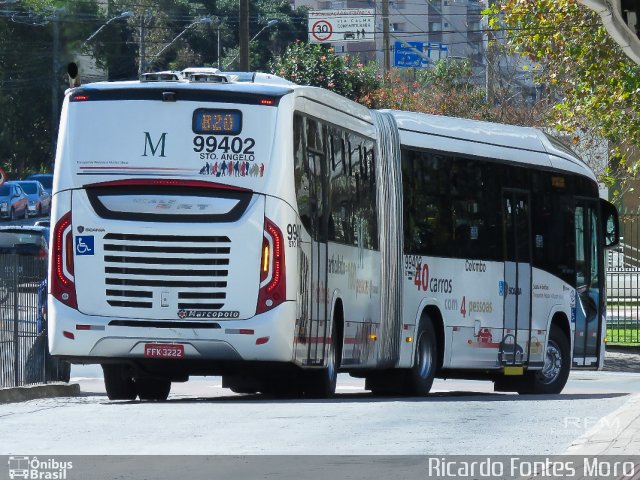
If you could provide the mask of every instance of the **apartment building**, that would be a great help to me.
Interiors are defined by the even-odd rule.
[[[484,70],[484,49],[485,41],[481,13],[485,3],[481,0],[389,0],[389,13],[391,56],[391,66],[403,66],[397,64],[396,45],[414,52],[415,42],[423,46],[423,55],[435,60],[442,56],[465,58],[470,58],[476,68]],[[382,2],[362,0],[292,0],[292,7],[306,6],[315,10],[335,10],[356,8],[361,9],[372,8],[376,11],[375,28],[375,40],[340,42],[333,42],[332,45],[338,54],[346,53],[359,55],[366,60],[376,60],[382,65],[384,56],[383,48]],[[427,67],[430,62],[425,59],[420,66]]]

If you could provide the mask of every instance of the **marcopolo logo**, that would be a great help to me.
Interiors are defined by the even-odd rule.
[[[19,456],[10,456],[8,461],[9,475],[9,479],[58,480],[64,480],[68,479],[68,470],[72,470],[73,466],[72,461],[61,461],[51,458],[41,460],[37,457]]]

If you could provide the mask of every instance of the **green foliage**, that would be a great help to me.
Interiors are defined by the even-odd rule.
[[[223,68],[237,54],[239,14],[237,0],[98,0],[21,0],[14,3],[5,3],[0,11],[0,164],[14,178],[29,172],[49,169],[54,155],[54,131],[59,119],[52,117],[52,91],[58,84],[57,95],[61,105],[66,82],[66,64],[71,61],[79,62],[81,81],[85,83],[104,79],[106,73],[110,80],[137,79],[138,71],[141,17],[146,15],[145,30],[146,59],[152,62],[150,70],[177,69],[197,65],[218,66],[218,33],[220,39],[221,61]],[[251,69],[265,70],[276,54],[281,54],[289,43],[307,36],[306,9],[292,11],[288,0],[252,0],[250,7],[250,37],[260,34],[251,44]],[[212,19],[212,23],[194,25],[159,56],[160,51],[197,19],[207,16]],[[126,11],[134,13],[131,17],[110,22],[89,43],[84,41],[111,19]],[[53,52],[54,24],[59,32],[58,62],[54,73]],[[279,23],[261,32],[269,19],[278,19]]]
[[[276,58],[271,67],[271,72],[298,84],[315,86],[325,88],[346,97],[357,101],[362,99],[379,87],[382,81],[378,73],[378,67],[376,63],[362,64],[352,57],[335,55],[333,51],[320,45],[302,42],[295,42],[288,47],[284,54]]]
[[[490,112],[485,100],[486,94],[484,88],[479,87],[471,82],[472,71],[469,61],[457,59],[443,59],[436,62],[432,68],[414,71],[415,80],[406,71],[392,70],[388,75],[383,85],[375,91],[366,96],[363,100],[366,105],[372,108],[382,108],[395,109],[476,119],[487,119],[491,118]]]
[[[435,62],[432,68],[420,69],[416,71],[416,77],[419,83],[425,85],[437,84],[458,90],[469,87],[472,74],[471,63],[469,59],[459,59],[442,59]]]
[[[52,119],[52,91],[57,84],[58,99],[61,104],[65,87],[64,67],[70,58],[67,49],[69,39],[84,38],[92,32],[93,26],[90,22],[73,22],[68,19],[81,18],[95,18],[98,22],[96,2],[58,2],[36,1],[8,5],[14,9],[11,17],[0,17],[0,164],[13,179],[31,171],[49,170],[53,156],[52,140],[59,118]],[[57,55],[59,69],[54,72],[54,57],[53,46],[54,28],[59,31],[59,47]]]
[[[508,40],[512,50],[539,63],[542,67],[537,70],[537,79],[540,83],[548,85],[559,100],[552,112],[551,120],[556,130],[572,134],[578,143],[587,131],[609,141],[612,150],[610,156],[618,161],[616,171],[603,171],[603,179],[611,183],[615,180],[622,181],[634,176],[639,166],[639,158],[630,154],[640,146],[640,117],[638,107],[640,103],[640,66],[633,64],[610,37],[603,27],[598,15],[575,0],[504,0],[487,11],[491,19],[490,27],[496,29],[506,28]]]

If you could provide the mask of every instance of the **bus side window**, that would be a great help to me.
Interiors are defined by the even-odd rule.
[[[308,161],[306,151],[306,119],[301,115],[297,113],[294,116],[294,126],[293,130],[294,136],[294,175],[296,195],[298,210],[302,224],[309,233],[313,235],[311,221],[310,174]]]

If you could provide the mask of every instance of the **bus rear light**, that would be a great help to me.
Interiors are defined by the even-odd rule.
[[[270,337],[260,337],[256,339],[256,345],[261,345],[265,344],[269,341]]]
[[[265,217],[263,236],[262,254],[260,266],[260,287],[256,314],[263,313],[277,306],[285,300],[286,292],[286,280],[284,246],[284,238],[282,232],[275,224]]]
[[[77,301],[74,280],[73,245],[73,240],[71,220],[71,212],[67,212],[58,222],[55,226],[53,234],[52,257],[52,270],[50,276],[50,286],[52,295],[58,300],[72,308],[77,309]]]
[[[75,337],[73,333],[68,331],[63,331],[63,336],[66,338],[73,340],[75,339]]]
[[[263,238],[262,256],[262,260],[261,264],[262,266],[260,279],[261,283],[266,279],[269,273],[270,269],[270,244],[267,238]]]

